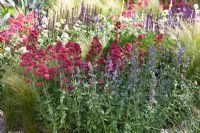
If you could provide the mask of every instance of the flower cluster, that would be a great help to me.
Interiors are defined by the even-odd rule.
[[[12,17],[8,18],[7,22],[6,20],[6,25],[4,29],[1,31],[0,32],[0,44],[3,50],[3,59],[7,59],[11,60],[7,63],[11,64],[13,60],[14,61],[17,61],[19,57],[23,51],[26,51],[25,46],[24,44],[28,44],[28,37],[28,35],[30,40],[32,35],[29,36],[29,35],[34,29],[33,22],[34,24],[34,14],[33,16],[34,11],[27,14],[28,15],[21,14],[16,17],[17,18]],[[15,56],[15,58],[12,58],[12,56]],[[26,41],[27,43],[25,43]]]
[[[9,38],[10,34],[8,30],[4,30],[0,32],[0,40],[3,44],[9,41]]]
[[[76,68],[81,66],[81,51],[80,47],[78,43],[70,42],[69,42],[64,45],[57,41],[56,45],[48,45],[46,49],[39,48],[31,49],[27,52],[23,53],[21,57],[21,61],[20,65],[24,68],[25,68],[25,72],[24,73],[26,77],[28,73],[33,73],[36,77],[41,78],[48,81],[49,80],[53,79],[55,77],[61,72],[65,75],[70,75],[72,71]],[[38,84],[42,84],[40,81]],[[62,77],[65,78],[67,77]]]
[[[86,58],[86,60],[91,62],[95,62],[97,57],[101,52],[102,50],[102,46],[98,37],[96,36],[94,36],[93,39],[92,43],[90,44],[92,44],[89,51],[88,52]]]
[[[119,42],[116,38],[112,43],[109,50],[108,54],[109,54],[113,65],[113,69],[116,69],[116,66],[120,64],[118,64],[119,62],[122,58],[122,50],[120,46]]]

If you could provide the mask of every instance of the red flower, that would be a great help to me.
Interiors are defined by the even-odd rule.
[[[102,65],[105,66],[106,64],[105,55],[103,53],[100,58],[97,62],[98,65]]]
[[[69,86],[68,88],[67,86],[67,90],[70,94],[74,89],[74,87],[73,86]]]
[[[121,27],[121,22],[119,21],[117,21],[115,25],[116,29],[120,29]]]
[[[104,85],[105,83],[105,81],[103,80],[98,80],[98,84],[100,85]]]
[[[35,85],[39,87],[44,87],[45,83],[43,82],[39,82]]]
[[[142,45],[142,42],[137,42],[136,41],[137,45]]]
[[[138,40],[144,40],[144,35],[143,34],[139,34],[137,37]]]
[[[71,81],[71,79],[66,77],[67,78],[64,78],[65,83],[70,83]]]
[[[30,83],[33,81],[31,79],[27,79],[25,82],[29,84]]]
[[[38,38],[38,34],[36,30],[32,30],[29,35],[28,37],[28,41],[36,42]]]
[[[124,54],[128,56],[130,56],[133,50],[133,45],[132,44],[127,42],[125,45],[124,50]]]
[[[96,60],[97,56],[101,53],[102,47],[102,46],[100,42],[98,37],[96,35],[93,39],[91,47],[87,55],[86,56],[86,60],[92,62]]]
[[[111,45],[109,51],[110,57],[112,61],[114,69],[116,66],[118,61],[121,60],[122,55],[122,51],[118,41],[116,38],[113,43]]]
[[[139,48],[138,49],[139,52],[138,57],[141,63],[143,63],[143,61],[144,57],[143,59],[144,55],[148,52],[146,50]]]
[[[157,35],[155,39],[155,41],[162,41],[164,38],[164,34],[161,33]]]

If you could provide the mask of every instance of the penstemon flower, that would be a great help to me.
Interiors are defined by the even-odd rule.
[[[102,46],[98,37],[96,36],[94,36],[93,39],[92,43],[90,44],[92,44],[90,50],[89,50],[87,55],[86,56],[86,60],[91,62],[95,62],[97,57],[101,52],[102,50]]]

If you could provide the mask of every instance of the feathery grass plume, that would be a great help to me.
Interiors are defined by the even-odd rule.
[[[6,128],[7,132],[9,130],[14,130],[18,128],[23,128],[25,132],[32,133],[36,133],[36,119],[37,115],[35,110],[36,96],[36,92],[32,89],[26,84],[24,79],[18,74],[14,72],[11,69],[7,68],[4,77],[0,81],[0,83],[4,84],[5,88],[2,95],[3,95],[3,102],[2,100],[3,106],[3,110],[5,114]]]
[[[106,15],[111,14],[119,14],[121,11],[123,7],[124,1],[125,0],[57,0],[55,2],[55,0],[51,2],[55,4],[52,4],[52,8],[50,8],[51,12],[52,15],[53,11],[57,12],[59,16],[61,15],[60,12],[61,8],[65,9],[67,7],[70,11],[71,12],[73,7],[77,7],[81,7],[81,3],[84,2],[85,5],[96,6],[98,10],[102,9],[102,14]],[[79,9],[80,12],[80,8]],[[64,11],[63,13],[65,13]]]
[[[176,30],[175,33],[178,33],[179,37],[178,38],[178,42],[179,40],[181,44],[185,45],[186,49],[185,50],[185,57],[190,57],[190,61],[191,61],[187,72],[187,76],[190,77],[193,75],[197,75],[200,74],[200,65],[199,67],[200,59],[200,37],[199,39],[200,33],[200,22],[195,22],[191,24],[182,22],[179,24],[181,25],[181,29],[178,28],[173,30]]]
[[[162,9],[160,6],[159,1],[160,0],[150,0],[148,7],[147,5],[142,5],[142,7],[139,7],[139,5],[136,9],[136,10],[141,18],[142,16],[142,15],[144,12],[145,10],[145,13],[152,13],[152,14],[154,18],[154,20],[157,16],[157,15],[161,13]]]

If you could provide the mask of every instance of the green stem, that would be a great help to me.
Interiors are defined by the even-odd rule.
[[[102,120],[103,128],[105,133],[107,133],[106,130],[105,123],[103,119]]]

